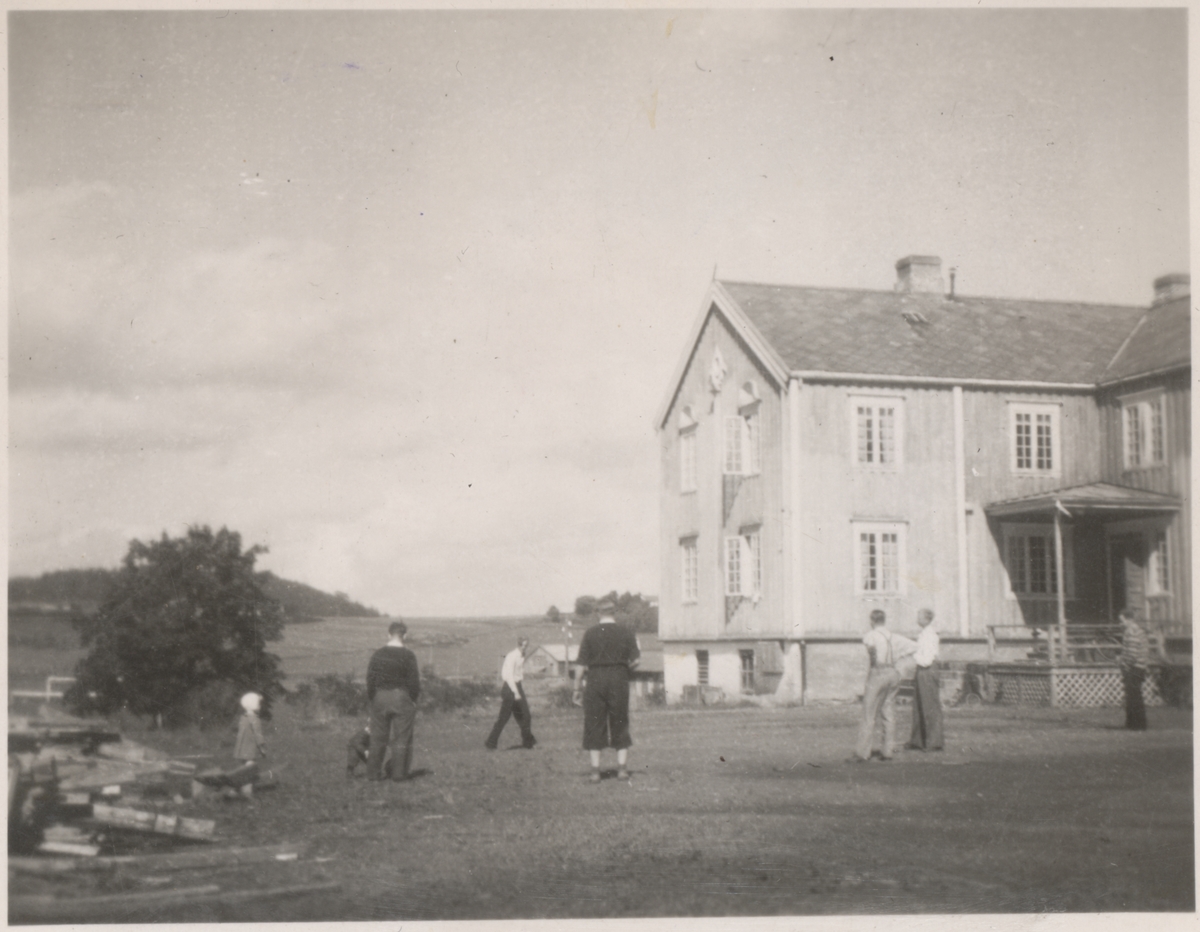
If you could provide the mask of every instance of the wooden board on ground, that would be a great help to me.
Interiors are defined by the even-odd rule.
[[[268,898],[301,896],[316,893],[328,893],[341,889],[338,882],[321,882],[272,888],[238,890],[222,890],[216,885],[150,892],[83,897],[15,896],[9,898],[9,921],[36,921],[47,922],[66,921],[73,918],[88,918],[146,910],[160,910],[171,906],[208,904],[227,905]]]
[[[105,825],[119,828],[174,836],[202,841],[211,841],[215,825],[214,820],[195,819],[171,814],[117,807],[97,803],[93,807],[93,820]]]
[[[155,871],[167,871],[212,868],[222,868],[274,861],[298,861],[308,850],[307,843],[240,848],[205,848],[201,850],[145,855],[125,855],[92,857],[87,859],[26,857],[9,856],[9,869],[22,873],[49,875],[81,871],[104,871],[122,868]]]

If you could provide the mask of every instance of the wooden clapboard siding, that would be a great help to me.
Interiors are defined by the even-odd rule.
[[[1170,374],[1132,381],[1105,388],[1098,397],[1102,428],[1102,472],[1104,480],[1121,485],[1180,496],[1182,504],[1179,514],[1166,526],[1173,591],[1168,595],[1155,597],[1151,613],[1158,620],[1168,621],[1182,633],[1190,632],[1192,616],[1190,487],[1191,483],[1190,452],[1190,368]],[[1163,389],[1166,436],[1165,462],[1161,465],[1135,469],[1125,469],[1124,457],[1123,401],[1126,397],[1159,388]]]
[[[664,639],[699,638],[731,638],[763,635],[784,636],[784,566],[782,508],[782,465],[780,459],[783,399],[779,385],[764,371],[721,315],[710,311],[660,433],[661,472],[661,561],[660,634]],[[760,398],[761,474],[740,478],[727,517],[725,513],[724,448],[724,417],[738,414],[738,392],[746,381],[754,382]],[[758,601],[743,600],[727,622],[724,589],[724,538],[752,525],[759,528],[763,568],[763,593]],[[679,412],[690,404],[696,420],[696,491],[684,494],[680,489]],[[699,568],[699,598],[695,604],[682,604],[682,557],[679,540],[687,535],[696,537]],[[710,391],[709,372],[714,350],[719,349],[728,369],[720,394]]]
[[[1090,393],[1060,393],[965,389],[964,396],[966,499],[981,505],[1050,490],[1093,482],[1099,474],[1098,416],[1095,402]],[[1057,475],[1032,476],[1015,474],[1010,464],[1012,444],[1009,427],[1009,407],[1012,402],[1033,404],[1051,403],[1060,405],[1060,469]]]
[[[968,508],[968,553],[972,634],[982,634],[989,625],[1052,623],[1057,619],[1056,599],[1015,599],[1010,595],[1002,551],[1003,543],[1000,521],[989,520],[982,509],[989,503],[1095,481],[1100,469],[1099,418],[1093,395],[1081,392],[1037,392],[966,389],[964,393],[965,491]],[[1059,405],[1059,469],[1056,475],[1034,476],[1016,474],[1011,467],[1010,403],[1053,403]],[[1084,591],[1079,558],[1076,562],[1076,592]],[[1066,601],[1068,618],[1081,610],[1074,599]]]
[[[917,608],[933,608],[943,631],[956,629],[958,576],[955,510],[953,403],[951,389],[904,386],[864,386],[847,383],[806,383],[801,390],[801,464],[804,491],[801,502],[800,577],[798,587],[806,631],[809,635],[858,633],[866,629],[869,612],[878,606],[888,612],[894,630],[914,629]],[[895,597],[868,599],[856,591],[854,519],[868,521],[900,521],[906,524],[906,591]],[[855,397],[876,395],[902,399],[904,426],[902,464],[895,472],[858,468],[851,407]]]

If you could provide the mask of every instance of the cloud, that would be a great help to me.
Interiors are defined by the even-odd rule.
[[[222,249],[182,248],[144,222],[134,222],[127,196],[110,186],[91,185],[57,192],[35,191],[15,196],[12,306],[10,310],[11,388],[15,391],[54,385],[126,393],[164,386],[205,382],[267,387],[319,388],[339,380],[341,372],[368,360],[365,322],[377,305],[349,264],[320,240],[263,237]],[[383,285],[377,278],[365,284],[368,288]]]

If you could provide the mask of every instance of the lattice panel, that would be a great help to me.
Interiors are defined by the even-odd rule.
[[[1094,707],[1120,705],[1124,702],[1123,684],[1119,673],[1114,671],[1057,671],[1053,674],[1056,680],[1057,706]]]
[[[1045,675],[1006,672],[994,674],[995,688],[995,702],[1010,703],[1024,705],[1050,705],[1050,690],[1049,677]]]
[[[1124,686],[1119,670],[1066,670],[1060,668],[1039,673],[1004,671],[993,671],[992,675],[995,688],[994,702],[1024,705],[1051,705],[1050,677],[1055,679],[1055,705],[1062,707],[1091,707],[1120,706],[1124,704]],[[1165,702],[1161,690],[1158,671],[1151,671],[1143,681],[1142,690],[1146,706],[1163,706]]]
[[[1161,706],[1165,705],[1165,701],[1163,697],[1159,680],[1159,673],[1155,671],[1149,674],[1144,680],[1142,686],[1142,690],[1144,701],[1147,706]]]

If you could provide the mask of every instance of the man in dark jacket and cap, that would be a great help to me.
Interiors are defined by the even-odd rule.
[[[640,651],[635,635],[630,629],[615,623],[616,605],[611,598],[603,598],[597,607],[601,621],[587,630],[582,640],[577,661],[585,670],[583,747],[590,753],[591,771],[590,782],[600,783],[600,750],[610,746],[617,749],[618,779],[628,780],[627,755],[632,742],[629,730],[629,673],[638,662]]]

